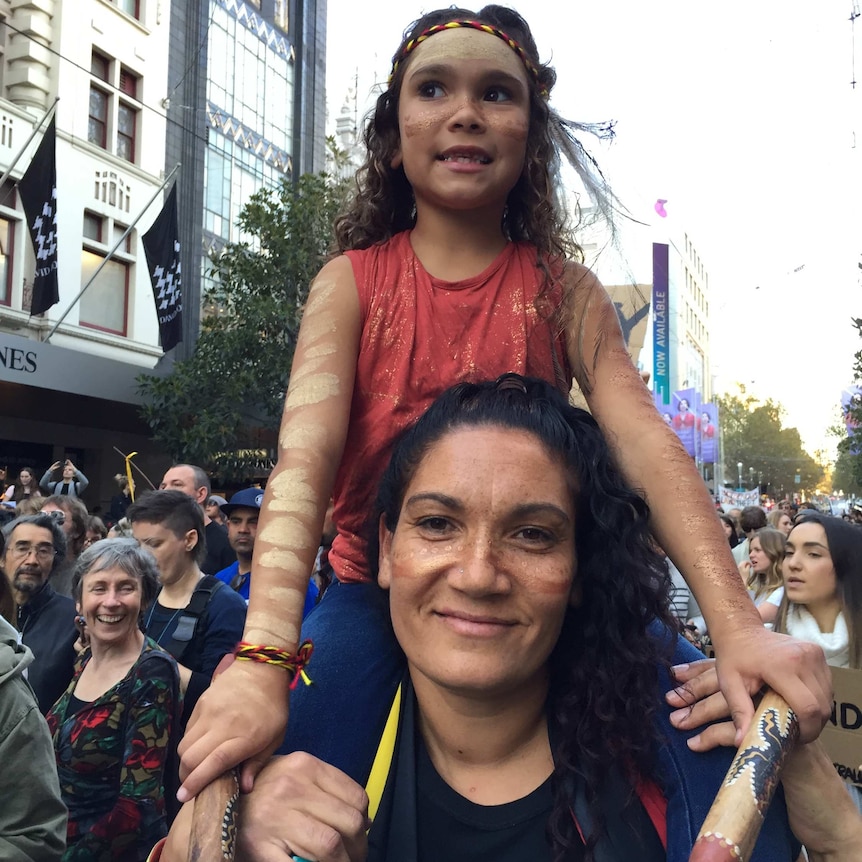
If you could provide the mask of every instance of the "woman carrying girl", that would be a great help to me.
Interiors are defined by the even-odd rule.
[[[249,612],[244,635],[246,657],[266,655],[261,646],[297,651],[302,607],[330,494],[335,498],[336,537],[329,556],[338,580],[308,621],[302,636],[315,639],[314,667],[340,673],[341,687],[301,686],[291,697],[290,747],[307,747],[301,731],[325,720],[333,737],[313,752],[361,780],[371,764],[367,752],[355,752],[342,728],[358,720],[381,726],[402,667],[390,633],[370,624],[372,596],[363,525],[393,440],[452,383],[516,372],[542,378],[567,393],[575,379],[629,484],[642,490],[653,508],[652,530],[708,612],[720,660],[723,686],[741,733],[754,712],[750,696],[765,680],[786,696],[799,714],[806,739],[816,735],[829,713],[827,672],[818,654],[767,632],[744,590],[702,480],[672,430],[662,420],[626,348],[614,306],[598,281],[584,266],[558,203],[555,185],[560,151],[573,162],[599,205],[608,201],[607,191],[567,124],[547,104],[556,73],[541,62],[527,23],[511,9],[491,5],[478,13],[454,8],[429,13],[411,27],[394,58],[391,79],[366,127],[367,156],[353,204],[336,225],[340,254],[324,266],[311,287],[292,368],[279,443],[279,460],[266,489],[255,550]],[[186,780],[180,798],[194,795],[228,765],[246,761],[241,783],[245,790],[284,734],[291,674],[261,660],[236,662],[216,680],[195,711],[181,749]]]
[[[273,759],[244,798],[238,830],[239,858],[320,860],[320,862],[684,862],[732,756],[729,750],[694,754],[683,735],[669,728],[659,693],[672,684],[667,663],[691,661],[701,654],[670,633],[674,630],[667,609],[669,581],[650,537],[647,506],[612,465],[606,442],[591,416],[573,407],[546,382],[509,375],[494,383],[461,384],[444,393],[397,444],[383,477],[372,519],[379,525],[368,556],[381,592],[381,626],[390,623],[407,667],[383,737],[360,720],[345,730],[359,746],[368,736],[378,753],[367,792],[340,771],[302,752]],[[805,776],[804,787],[817,801],[829,794],[839,802],[799,835],[816,848],[832,835],[841,836],[841,802],[850,807],[836,772]],[[790,862],[796,858],[781,794],[764,814],[762,831],[751,862]],[[179,817],[158,862],[187,862],[189,805]],[[858,862],[859,834],[832,862]],[[795,805],[803,813],[822,814],[800,797]],[[806,825],[794,812],[794,793],[788,813],[795,828]]]

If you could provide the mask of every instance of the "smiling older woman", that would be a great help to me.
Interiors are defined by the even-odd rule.
[[[54,743],[62,796],[69,812],[65,862],[73,860],[144,860],[150,847],[167,832],[164,784],[167,760],[179,713],[179,675],[175,660],[140,632],[141,613],[158,591],[158,573],[153,556],[132,539],[110,539],[88,548],[79,559],[74,573],[73,589],[80,622],[89,640],[89,649],[82,654],[73,681],[47,716]]]

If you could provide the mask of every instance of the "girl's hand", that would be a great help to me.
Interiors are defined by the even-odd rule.
[[[744,582],[748,582],[747,581],[750,575],[751,569],[751,565],[750,560],[745,559],[738,564],[738,570]]]
[[[244,794],[251,791],[257,775],[283,740],[288,718],[288,700],[290,676],[281,668],[259,663],[241,661],[232,663],[224,672],[215,677],[196,705],[178,750],[181,758],[180,778],[184,781],[177,796],[182,803],[188,801],[224,772],[242,763],[240,786]]]
[[[801,742],[806,743],[816,739],[832,712],[832,679],[821,648],[764,628],[757,616],[758,623],[732,632],[726,631],[719,641],[713,633],[713,640],[716,650],[718,679],[736,729],[734,744],[739,745],[754,716],[752,697],[766,684],[787,701],[799,720]]]

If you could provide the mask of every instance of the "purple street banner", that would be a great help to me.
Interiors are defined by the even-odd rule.
[[[673,423],[673,413],[672,415],[670,404],[665,402],[664,401],[660,393],[654,391],[653,395],[656,408],[659,413],[667,424],[672,427]]]
[[[715,403],[702,403],[699,410],[699,423],[701,447],[701,459],[703,463],[716,463],[717,459],[718,425],[718,409]]]
[[[663,403],[670,403],[670,364],[669,287],[669,250],[667,244],[653,243],[653,281],[652,300],[653,322],[653,390],[660,396]]]
[[[673,409],[672,424],[686,451],[692,457],[696,456],[696,430],[697,418],[693,408],[696,404],[696,392],[693,388],[674,391],[671,404]]]
[[[843,390],[841,394],[842,413],[848,437],[855,438],[851,448],[851,454],[856,455],[862,453],[862,423],[860,419],[862,415],[862,386],[850,386]],[[851,411],[855,412],[855,417]]]

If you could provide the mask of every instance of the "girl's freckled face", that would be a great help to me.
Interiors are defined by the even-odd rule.
[[[530,120],[530,81],[521,59],[498,37],[470,29],[456,29],[434,35],[415,49],[407,59],[399,97],[399,119],[400,145],[391,167],[403,166],[419,205],[425,200],[459,209],[503,204],[523,171]]]
[[[394,534],[381,529],[380,584],[390,590],[390,608],[394,629],[412,667],[443,685],[485,690],[514,686],[543,666],[557,639],[572,594],[576,567],[574,538],[575,522],[573,495],[566,467],[528,432],[494,427],[455,429],[429,448],[408,486]]]

